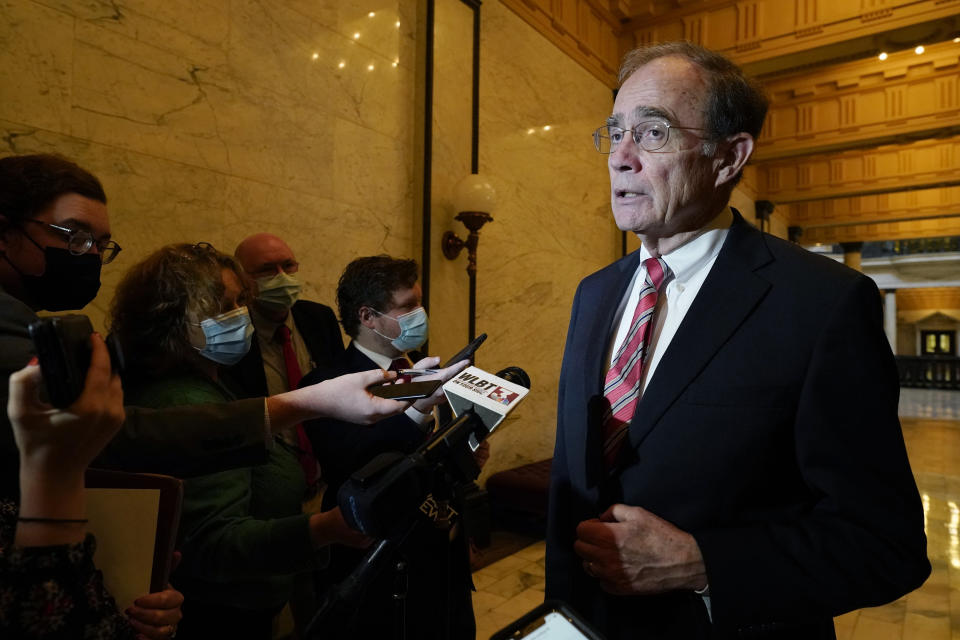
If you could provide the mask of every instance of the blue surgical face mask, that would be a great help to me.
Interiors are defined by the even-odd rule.
[[[399,325],[401,332],[395,339],[373,330],[379,335],[391,341],[391,345],[401,352],[407,352],[418,348],[426,342],[428,334],[428,318],[424,307],[418,307],[412,311],[396,317],[390,316],[379,311],[373,310],[378,314],[396,321]]]
[[[245,306],[205,319],[199,323],[205,338],[205,344],[202,348],[196,347],[201,355],[217,363],[230,366],[237,363],[244,357],[251,347],[254,330],[247,308]]]

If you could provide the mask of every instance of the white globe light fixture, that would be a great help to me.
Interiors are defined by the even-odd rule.
[[[445,257],[451,260],[456,259],[465,247],[468,253],[469,299],[469,337],[471,341],[475,336],[477,254],[479,231],[483,225],[494,220],[490,213],[496,206],[496,192],[489,180],[478,174],[471,174],[458,182],[454,189],[454,203],[457,214],[454,218],[463,223],[469,232],[466,240],[461,239],[452,231],[446,231],[442,238],[442,250]]]

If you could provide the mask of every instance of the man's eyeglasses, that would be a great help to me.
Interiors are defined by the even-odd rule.
[[[703,128],[677,126],[660,121],[648,121],[639,123],[632,129],[626,129],[621,127],[606,125],[597,129],[593,134],[594,145],[600,153],[609,154],[614,152],[627,133],[631,134],[634,143],[646,151],[651,152],[661,150],[668,143],[671,129],[694,130],[701,131]]]
[[[287,274],[297,273],[299,268],[299,263],[295,260],[290,259],[280,262],[275,262],[259,265],[255,271],[247,271],[251,276],[258,279],[277,275],[280,269]]]
[[[67,248],[71,255],[79,256],[87,253],[96,245],[102,264],[107,264],[113,261],[123,248],[113,240],[103,241],[98,243],[91,232],[84,230],[74,230],[69,228],[35,219],[27,219],[27,221],[46,226],[64,236],[67,240]]]

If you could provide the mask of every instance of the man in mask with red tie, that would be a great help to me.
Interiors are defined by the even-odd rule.
[[[257,339],[246,357],[230,373],[245,393],[252,396],[276,394],[298,387],[299,379],[314,368],[330,366],[343,352],[343,342],[335,314],[331,308],[320,303],[299,299],[303,284],[299,277],[299,264],[292,250],[282,238],[268,233],[257,233],[246,238],[237,245],[235,256],[249,277],[247,283],[255,296],[250,314],[257,332]]]
[[[255,297],[249,309],[256,334],[248,354],[227,373],[239,393],[247,397],[270,396],[298,388],[301,378],[311,370],[331,366],[343,352],[343,342],[336,318],[331,308],[322,304],[300,299],[302,284],[298,276],[299,264],[292,250],[282,238],[268,233],[257,233],[246,238],[238,244],[234,254],[246,274],[247,285]],[[312,494],[319,476],[315,459],[301,425],[287,435],[291,445],[298,446],[308,488]]]

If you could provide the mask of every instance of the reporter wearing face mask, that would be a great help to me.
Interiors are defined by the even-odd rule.
[[[237,637],[270,639],[274,617],[291,597],[295,574],[313,568],[314,551],[332,542],[362,546],[367,540],[347,527],[338,509],[310,515],[302,514],[300,502],[306,483],[294,448],[278,438],[266,464],[187,479],[179,539],[183,560],[171,581],[185,595],[184,616],[179,638]],[[128,363],[123,382],[128,402],[152,408],[233,400],[234,395],[221,375],[221,368],[238,363],[250,348],[254,333],[239,265],[230,257],[203,243],[170,245],[160,249],[130,269],[117,288],[111,311],[111,329],[121,342]]]
[[[92,301],[99,291],[101,265],[113,268],[121,247],[112,239],[106,193],[96,176],[61,156],[40,154],[0,157],[0,406],[7,405],[6,379],[36,355],[27,327],[38,318],[35,312],[80,309]],[[151,411],[128,406],[123,427],[97,459],[97,466],[130,471],[144,471],[186,476],[263,462],[273,434],[289,428],[307,418],[323,415],[356,416],[359,422],[368,423],[402,409],[402,404],[373,397],[364,389],[380,375],[373,373],[328,385],[262,398]],[[19,498],[19,457],[5,411],[0,411],[0,498]]]
[[[465,537],[455,531],[420,523],[398,551],[407,568],[402,575],[385,570],[370,586],[356,619],[355,638],[400,638],[399,628],[402,624],[405,637],[423,640],[470,639],[475,637],[468,552]],[[341,322],[352,341],[333,369],[313,371],[302,383],[310,383],[377,365],[382,368],[436,367],[440,359],[415,353],[427,340],[429,325],[418,280],[418,266],[415,261],[382,255],[358,258],[346,267],[338,283],[337,298]],[[322,501],[326,509],[336,504],[338,490],[347,477],[382,452],[411,452],[424,441],[434,426],[433,407],[443,401],[443,391],[439,388],[433,396],[417,401],[402,414],[379,421],[360,434],[354,425],[342,420],[315,420],[304,423],[328,485]],[[361,560],[361,552],[333,547],[331,551],[331,563],[320,577],[329,585],[340,583]],[[403,615],[397,614],[398,602],[392,597],[398,583],[407,584]],[[468,364],[464,361],[450,369],[459,371]],[[484,449],[477,460],[481,463],[488,450]]]

